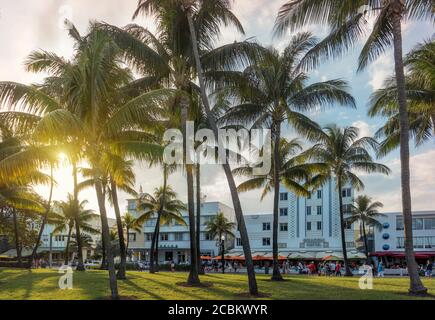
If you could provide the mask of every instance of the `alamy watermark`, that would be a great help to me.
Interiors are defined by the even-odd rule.
[[[73,288],[73,271],[71,267],[66,265],[63,265],[59,268],[58,273],[60,273],[64,275],[60,276],[58,283],[59,287],[61,290],[65,290],[67,289],[69,290]]]
[[[223,165],[221,164],[248,165],[253,169],[252,173],[257,176],[268,174],[271,168],[271,130],[267,129],[254,129],[250,130],[244,129],[219,129],[217,138],[212,130],[206,128],[195,131],[195,126],[193,121],[186,121],[186,136],[178,129],[169,129],[165,131],[163,138],[166,144],[164,151],[163,160],[165,164],[199,164],[203,165],[207,164]],[[184,157],[183,146],[184,138],[186,146],[186,157]]]
[[[359,282],[359,288],[363,290],[365,290],[369,289],[369,290],[373,289],[373,268],[370,266],[365,264],[359,268],[359,272],[364,274],[360,277]]]

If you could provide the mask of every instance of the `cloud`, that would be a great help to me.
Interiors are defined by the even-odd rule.
[[[368,70],[370,78],[368,84],[372,87],[372,91],[375,91],[383,87],[384,80],[385,80],[394,73],[394,67],[392,54],[388,53],[380,57],[368,67]]]
[[[412,207],[414,211],[419,210],[434,210],[435,187],[435,180],[430,178],[435,176],[435,161],[432,160],[435,158],[435,150],[430,150],[410,157],[411,183]],[[384,211],[401,211],[401,205],[400,159],[394,159],[386,163],[393,173],[387,178],[379,174],[362,177],[366,185],[366,190],[362,193],[366,193],[375,199],[384,203]]]
[[[364,137],[372,137],[373,135],[373,126],[372,126],[365,122],[360,120],[359,120],[352,123],[351,126],[356,127],[359,129],[359,138]]]

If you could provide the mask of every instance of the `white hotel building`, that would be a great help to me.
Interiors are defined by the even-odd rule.
[[[374,255],[380,257],[386,257],[388,263],[404,257],[404,242],[403,217],[401,212],[393,212],[389,213],[385,213],[385,217],[381,217],[378,219],[382,224],[382,231],[375,230],[374,235],[375,249]],[[435,211],[415,211],[413,214],[413,242],[417,260],[421,263],[425,263],[425,260],[435,257]]]
[[[188,212],[183,210],[182,215],[187,225],[173,223],[160,226],[160,233],[158,245],[159,249],[159,262],[172,261],[179,263],[189,262],[190,258],[190,244],[188,222]],[[235,222],[234,209],[220,202],[203,202],[201,206],[200,250],[202,255],[215,256],[219,254],[219,248],[215,241],[206,230],[206,223],[221,211],[231,222]],[[156,216],[145,222],[140,233],[131,231],[129,235],[129,248],[135,260],[148,260],[152,236],[156,223]],[[137,203],[135,199],[130,199],[128,202],[128,210],[132,215],[136,217],[140,216],[140,212],[137,212],[136,207]],[[235,241],[229,239],[226,243],[226,248],[231,249]]]
[[[341,239],[339,209],[339,200],[335,180],[331,179],[326,185],[312,192],[311,196],[307,198],[297,196],[281,185],[280,189],[278,240],[279,254],[284,256],[293,255],[304,256],[308,259],[323,257],[329,255],[340,255],[341,249]],[[254,214],[244,216],[249,236],[252,251],[260,253],[271,252],[272,248],[272,214]],[[357,254],[355,247],[355,232],[353,226],[347,226],[345,231],[347,248],[350,253]],[[348,185],[341,190],[343,197],[343,204],[346,208],[353,202],[354,192]],[[242,252],[241,241],[238,232],[234,253]]]

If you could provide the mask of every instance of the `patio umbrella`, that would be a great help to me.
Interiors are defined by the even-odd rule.
[[[210,256],[201,256],[200,259],[203,260],[211,260],[214,259]]]
[[[325,257],[321,260],[326,261],[332,261],[343,260],[343,259],[342,255],[341,257],[337,255],[330,255]]]
[[[302,260],[313,259],[315,258],[313,254],[308,253],[304,252],[297,252],[290,254],[291,255],[287,258],[289,259]]]

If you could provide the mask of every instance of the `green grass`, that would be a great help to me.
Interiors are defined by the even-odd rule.
[[[392,278],[374,279],[374,288],[370,290],[360,290],[358,284],[358,277],[344,278],[309,276],[285,276],[287,281],[281,282],[269,282],[269,276],[257,275],[258,283],[260,291],[269,295],[271,299],[409,299],[416,299],[407,295],[408,278]],[[179,286],[177,283],[185,281],[187,277],[187,273],[171,273],[163,272],[152,275],[146,272],[138,272],[128,271],[128,280],[118,281],[119,291],[121,296],[139,299],[242,299],[240,294],[248,291],[246,275],[223,274],[212,274],[201,276],[201,280],[214,283],[212,287],[196,288]],[[59,290],[58,283],[60,274],[55,270],[32,270],[0,269],[0,300],[5,299],[106,299],[109,295],[107,271],[73,272],[73,290]],[[431,294],[435,294],[435,279],[423,279],[424,283]],[[426,299],[434,299],[433,296]]]

